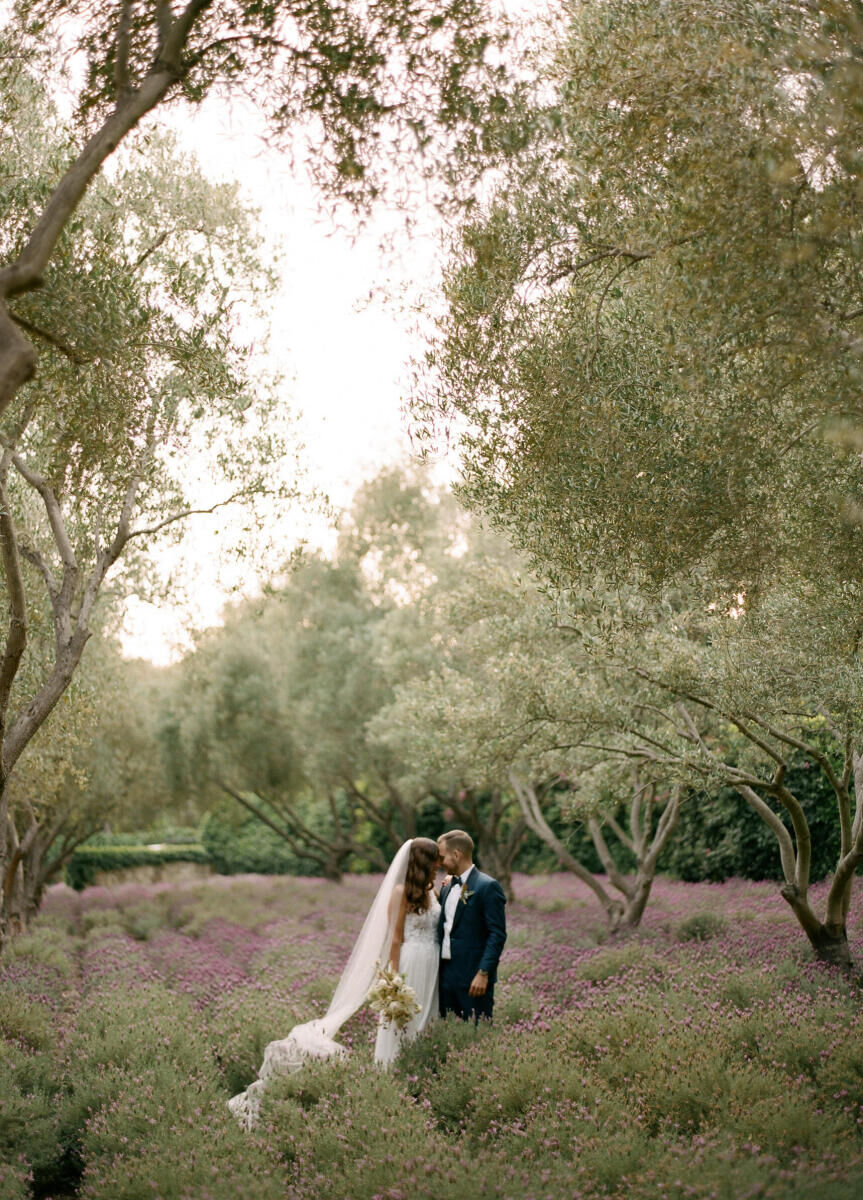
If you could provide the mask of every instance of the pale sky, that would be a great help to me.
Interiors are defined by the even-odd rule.
[[[314,190],[284,156],[266,147],[261,139],[262,122],[248,105],[209,100],[200,110],[180,112],[175,129],[212,178],[240,180],[245,197],[260,210],[263,230],[277,257],[282,284],[272,312],[271,351],[274,364],[286,379],[285,407],[302,413],[299,429],[308,484],[325,492],[336,506],[346,505],[356,487],[384,464],[408,457],[411,451],[400,410],[407,360],[418,347],[408,330],[409,320],[379,298],[367,302],[370,290],[392,283],[397,288],[428,283],[437,269],[432,220],[425,237],[414,236],[395,259],[380,250],[384,214],[369,228],[351,237],[318,210]],[[226,596],[235,589],[253,592],[259,580],[276,571],[299,539],[326,546],[330,535],[327,522],[294,509],[275,515],[282,552],[255,570],[226,562],[222,550],[231,536],[231,522],[223,516],[193,518],[182,546],[165,560],[187,597],[178,604],[149,605],[133,599],[128,606],[122,641],[125,653],[163,663],[173,660],[190,641],[190,630],[217,623]]]

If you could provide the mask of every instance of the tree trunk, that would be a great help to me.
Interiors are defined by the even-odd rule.
[[[794,885],[785,883],[779,892],[789,905],[810,942],[817,960],[838,967],[848,974],[853,973],[853,966],[848,943],[845,922],[821,922],[812,909],[806,893]]]
[[[640,802],[640,789],[636,788],[631,806],[631,821],[637,866],[634,882],[630,886],[630,892],[621,925],[627,928],[634,928],[639,925],[651,893],[658,858],[676,828],[679,818],[682,799],[682,790],[680,786],[675,786],[659,819],[656,830],[651,839],[651,813],[655,796],[651,793],[649,810],[642,816]]]
[[[639,925],[651,893],[655,872],[645,873],[639,870],[631,887],[631,893],[627,900],[624,913],[620,923],[622,928],[635,928]]]
[[[11,866],[8,827],[9,818],[8,791],[4,781],[0,778],[0,958],[9,939],[8,910],[6,901],[7,883],[7,876]]]
[[[820,930],[814,937],[810,935],[810,940],[817,959],[822,962],[838,967],[848,974],[853,973],[853,964],[847,938],[847,932],[844,924],[838,931],[832,932],[823,923]]]
[[[511,901],[514,897],[512,885],[512,874],[513,864],[522,844],[526,827],[526,823],[522,820],[517,823],[517,828],[504,845],[493,840],[480,837],[477,849],[477,856],[482,866],[482,870],[493,876],[501,885],[508,900]]]

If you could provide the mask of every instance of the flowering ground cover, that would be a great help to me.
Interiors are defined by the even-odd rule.
[[[318,1065],[274,1084],[267,1093],[262,1123],[251,1136],[236,1127],[224,1102],[253,1079],[267,1041],[285,1035],[294,1023],[321,1014],[379,881],[357,876],[336,887],[321,880],[244,876],[176,886],[52,889],[35,929],[0,962],[0,1200],[77,1196],[87,1200],[438,1200],[444,1193],[504,1198],[625,1197],[640,1200],[760,1197],[843,1200],[863,1194],[863,1051],[858,990],[810,960],[802,936],[772,884],[695,885],[658,881],[641,931],[611,940],[588,890],[570,877],[516,877],[493,1027],[478,1029],[437,1022],[386,1075],[371,1065],[374,1018],[362,1009],[340,1036],[353,1052],[346,1063]],[[854,914],[849,933],[856,957],[863,960],[863,924]]]

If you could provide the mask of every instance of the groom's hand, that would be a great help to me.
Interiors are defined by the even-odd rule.
[[[488,985],[488,974],[483,972],[478,972],[473,979],[469,989],[469,995],[472,997],[479,997],[486,993]]]

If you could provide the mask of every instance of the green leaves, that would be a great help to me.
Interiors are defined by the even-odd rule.
[[[520,112],[533,136],[501,173],[487,204],[461,231],[445,282],[447,306],[414,406],[420,423],[462,428],[463,497],[507,529],[547,576],[561,583],[577,581],[588,561],[616,581],[638,577],[655,589],[682,572],[704,568],[721,589],[822,569],[825,562],[851,564],[855,535],[841,520],[842,498],[857,490],[857,461],[824,443],[822,434],[837,414],[859,413],[853,336],[838,314],[858,311],[860,251],[853,218],[858,168],[835,166],[839,146],[857,144],[849,124],[837,138],[826,81],[806,85],[796,70],[809,37],[824,36],[817,8],[735,3],[718,13],[707,6],[614,3],[574,7],[562,43],[547,45],[543,98]],[[856,19],[850,6],[841,4],[842,18],[829,34],[836,54],[848,52]]]

